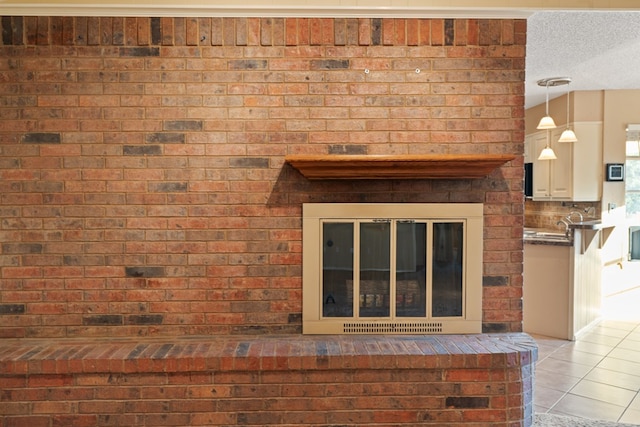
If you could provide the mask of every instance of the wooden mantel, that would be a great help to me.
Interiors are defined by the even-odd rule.
[[[287,155],[284,162],[288,163],[308,179],[313,180],[330,179],[335,180],[342,179],[471,179],[482,178],[488,175],[497,168],[510,161],[516,159],[514,155],[474,154],[435,154],[431,155]]]

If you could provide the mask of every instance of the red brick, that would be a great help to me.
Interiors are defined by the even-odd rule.
[[[32,402],[32,413],[37,414],[67,414],[72,412],[72,404],[69,402],[49,402],[46,401],[42,402]]]
[[[70,386],[72,383],[72,378],[68,376],[62,375],[30,375],[27,381],[29,387],[53,387]]]
[[[5,417],[5,427],[50,427],[50,416],[37,416],[9,416]]]
[[[97,417],[93,415],[58,415],[52,417],[52,427],[64,427],[72,425],[75,427],[91,427],[96,425],[97,421]]]

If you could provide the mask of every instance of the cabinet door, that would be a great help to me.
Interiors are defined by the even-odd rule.
[[[527,135],[526,137],[525,135],[524,146],[524,163],[532,163],[534,160],[532,153],[533,147],[533,135]]]
[[[597,201],[601,200],[604,166],[603,168],[602,137],[603,126],[601,122],[584,122],[573,125],[578,138],[578,142],[573,143],[572,157],[573,163],[572,196],[572,200],[579,201]]]
[[[551,162],[550,169],[550,189],[551,197],[555,199],[571,200],[573,196],[572,186],[573,180],[573,143],[567,142],[557,142],[564,128],[560,129],[556,129],[551,132],[551,145],[558,159]]]
[[[531,149],[532,147],[531,155],[533,158],[533,200],[549,199],[550,195],[550,162],[554,162],[549,160],[537,160],[540,153],[547,143],[547,136],[546,132],[541,132],[530,135]]]

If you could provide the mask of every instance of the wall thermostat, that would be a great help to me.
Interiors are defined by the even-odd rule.
[[[624,181],[624,164],[606,164],[606,181]]]

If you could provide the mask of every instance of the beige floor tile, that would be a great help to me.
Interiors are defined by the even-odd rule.
[[[638,411],[640,411],[640,394],[638,394],[634,399],[629,406],[629,408]]]
[[[599,324],[590,329],[588,333],[591,334],[597,334],[609,337],[624,338],[630,333],[632,329],[628,330],[611,327],[607,327],[600,323]]]
[[[605,357],[602,362],[598,364],[598,367],[619,372],[633,374],[640,373],[640,363],[636,363],[631,361],[609,357]]]
[[[640,360],[640,341],[638,341],[630,339],[625,339],[615,348],[620,348],[625,349],[632,350],[637,352],[639,356],[637,360]]]
[[[571,394],[567,394],[548,412],[554,413],[609,421],[616,421],[621,417],[625,410],[625,406],[619,406],[593,399],[581,396]]]
[[[623,414],[621,417],[618,421],[622,423],[635,424],[636,424],[640,425],[640,410],[636,410],[634,409],[628,408]]]
[[[592,368],[591,366],[574,363],[550,357],[536,364],[537,372],[544,371],[548,371],[553,373],[566,375],[581,378],[585,376]]]
[[[625,321],[605,319],[599,323],[599,327],[600,326],[608,328],[618,329],[627,331],[631,331],[638,327],[637,322],[631,321]]]
[[[570,347],[563,347],[553,353],[548,357],[555,359],[563,360],[569,362],[593,367],[602,361],[604,356],[599,355],[580,351],[574,349]]]
[[[583,341],[577,341],[568,345],[579,351],[595,354],[602,356],[605,356],[613,350],[614,346],[600,344],[591,342]]]
[[[636,392],[640,390],[640,376],[632,375],[626,373],[608,370],[596,367],[588,373],[585,379],[605,384],[608,384]]]
[[[640,352],[634,350],[622,348],[618,347],[611,351],[611,353],[606,357],[611,357],[613,358],[625,360],[633,362],[640,362]]]
[[[599,344],[614,347],[616,346],[623,340],[622,337],[614,337],[592,332],[588,332],[579,338],[581,341]]]
[[[536,405],[542,408],[544,408],[544,412],[546,412],[554,406],[566,393],[563,391],[558,390],[538,385],[536,385],[534,392],[534,400]]]
[[[605,384],[588,380],[581,380],[576,386],[571,389],[570,394],[576,395],[589,398],[603,402],[609,403],[613,405],[627,407],[632,401],[637,392],[617,387],[609,384]]]
[[[535,379],[536,388],[538,386],[563,392],[568,392],[572,388],[580,381],[580,377],[576,377],[560,374],[556,372],[540,370],[536,370]]]

